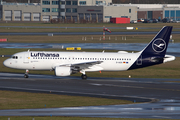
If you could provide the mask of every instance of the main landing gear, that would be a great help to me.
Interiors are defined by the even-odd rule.
[[[28,78],[29,77],[28,74],[29,70],[26,70],[26,73],[24,74],[24,78]]]
[[[81,78],[85,80],[86,78],[87,80],[87,75],[86,74],[82,74],[81,77]]]
[[[85,71],[80,71],[81,74],[82,72],[81,78],[85,80],[86,78],[87,80],[87,74],[86,76]]]

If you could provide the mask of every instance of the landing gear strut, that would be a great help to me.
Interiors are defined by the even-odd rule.
[[[29,70],[26,70],[26,73],[24,74],[24,78],[28,78],[29,77],[28,74]]]

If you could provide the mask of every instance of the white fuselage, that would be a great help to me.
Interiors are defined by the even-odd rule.
[[[137,59],[140,55],[141,53],[122,53],[102,52],[52,52],[32,51],[28,51],[26,52],[22,52],[14,54],[13,56],[5,61],[4,60],[4,65],[11,68],[19,69],[38,70],[51,70],[58,66],[64,65],[70,66],[74,64],[79,64],[91,62],[96,61],[102,61],[100,62],[102,63],[91,66],[88,66],[88,68],[85,68],[84,71],[120,71],[127,70]]]

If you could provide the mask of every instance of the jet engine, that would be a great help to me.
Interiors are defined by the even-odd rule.
[[[55,70],[55,75],[58,76],[70,76],[72,72],[72,71],[70,67],[66,67],[62,66],[64,67],[56,67]]]

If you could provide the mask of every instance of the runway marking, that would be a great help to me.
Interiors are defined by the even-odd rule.
[[[152,116],[154,117],[164,119],[170,119],[171,117],[159,116]]]
[[[104,84],[91,83],[90,84],[90,85],[101,86]]]
[[[132,86],[120,85],[106,84],[100,84],[98,85],[97,83],[97,86],[106,86],[119,87],[131,88],[144,89],[149,89],[158,90],[171,91],[180,91],[180,89],[168,89],[156,88],[144,87],[136,86]],[[96,85],[96,83],[88,83],[91,85]]]
[[[119,87],[123,87],[136,88],[144,88],[146,87],[141,87],[131,86],[119,85],[107,84],[102,84],[90,83],[90,85],[101,86],[106,86]]]

